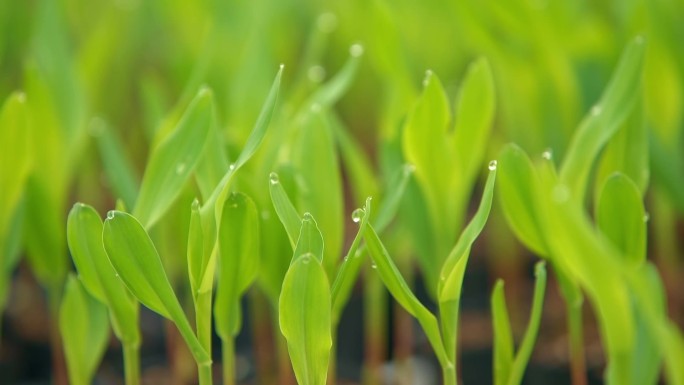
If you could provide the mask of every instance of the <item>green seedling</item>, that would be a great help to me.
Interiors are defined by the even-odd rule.
[[[92,383],[96,371],[104,354],[109,337],[109,325],[106,306],[88,294],[80,280],[71,275],[67,281],[63,298],[60,308],[59,321],[59,327],[62,335],[70,383],[74,385],[87,385]]]

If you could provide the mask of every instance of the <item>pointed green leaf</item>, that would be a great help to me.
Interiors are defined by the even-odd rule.
[[[496,283],[491,298],[491,306],[494,338],[494,351],[493,355],[494,377],[494,385],[505,385],[507,384],[514,358],[514,347],[504,292],[504,282],[500,278]]]
[[[360,60],[363,54],[363,45],[355,44],[350,47],[350,56],[342,68],[337,74],[318,89],[314,93],[310,98],[308,102],[304,104],[304,108],[308,109],[313,105],[317,105],[322,108],[328,108],[335,104],[347,91],[356,75]]]
[[[309,253],[295,258],[287,273],[283,282],[279,303],[279,323],[282,334],[286,337],[290,357],[298,383],[302,385],[322,385],[326,383],[330,351],[332,346],[331,325],[331,300],[329,283],[326,274],[317,257]]]
[[[518,385],[522,382],[523,376],[529,360],[532,354],[538,333],[541,320],[547,276],[544,261],[540,261],[535,266],[535,277],[536,277],[532,308],[528,325],[512,366],[507,384],[510,385]]]
[[[399,207],[407,187],[409,181],[415,170],[415,166],[408,164],[404,164],[394,175],[388,184],[386,194],[383,198],[378,211],[378,214],[374,222],[374,226],[378,232],[382,232],[390,223],[394,217]]]
[[[299,232],[299,237],[295,246],[294,255],[296,259],[299,255],[310,254],[314,256],[319,262],[323,263],[324,249],[324,242],[322,234],[318,227],[317,223],[313,216],[309,212],[305,213],[301,222],[301,228]],[[294,257],[291,263],[294,263]]]
[[[256,206],[250,197],[241,193],[233,193],[225,203],[223,216],[219,228],[219,268],[217,292],[214,308],[217,332],[222,338],[235,337],[241,329],[240,298],[256,278],[259,266],[259,218]]]
[[[569,146],[560,171],[560,180],[569,187],[571,197],[582,201],[585,193],[590,172],[600,151],[629,115],[640,94],[641,77],[645,48],[644,38],[640,36],[632,41],[624,51],[619,64],[601,98],[584,119],[575,133]]]
[[[191,289],[194,297],[200,289],[200,287],[208,262],[208,256],[204,253],[203,246],[203,237],[201,224],[199,200],[195,199],[192,204],[187,247],[188,271]]]
[[[503,212],[509,225],[518,238],[533,252],[542,257],[549,256],[549,252],[544,242],[543,228],[537,214],[537,202],[539,198],[539,186],[538,177],[530,159],[524,151],[516,145],[511,143],[504,146],[500,153],[497,167],[499,171],[498,194]]]
[[[496,179],[496,167],[488,172],[489,173],[480,204],[476,213],[461,235],[458,241],[447,258],[442,268],[438,290],[439,302],[445,302],[460,299],[461,287],[469,252],[472,245],[483,229],[486,223],[491,208],[495,181]]]
[[[412,315],[417,318],[430,342],[441,365],[445,366],[449,365],[446,353],[441,337],[437,320],[433,314],[418,300],[404,279],[377,235],[372,225],[368,224],[366,228],[364,235],[369,254],[376,267],[375,270],[380,276],[384,284],[397,302],[408,312]]]
[[[108,306],[116,335],[123,341],[134,343],[140,343],[140,334],[138,324],[138,304],[130,295],[128,291],[112,266],[105,252],[102,239],[103,229],[103,223],[95,209],[90,206],[77,202],[70,211],[67,222],[67,239],[72,258],[79,273],[80,279],[84,287],[90,294],[101,302]]]
[[[358,253],[365,230],[371,214],[371,197],[368,197],[363,208],[355,210],[352,215],[353,221],[359,224],[359,228],[355,237],[351,245],[338,270],[332,285],[332,310],[333,324],[337,324],[344,305],[347,301],[354,283],[358,275],[363,259]]]
[[[79,281],[76,277],[70,276],[67,282],[63,299],[60,307],[59,326],[63,342],[70,382],[74,385],[87,385],[92,383],[96,371],[102,359],[108,341],[109,327],[106,307],[93,298],[89,296]]]
[[[173,131],[153,149],[149,158],[133,213],[147,229],[152,227],[163,215],[178,196],[199,161],[213,123],[214,113],[214,104],[213,93],[208,88],[202,88],[190,104]]]
[[[128,288],[139,301],[149,308],[174,322],[177,326],[181,334],[198,364],[205,364],[211,362],[211,358],[199,343],[170,284],[156,249],[149,236],[141,224],[132,215],[118,211],[110,211],[104,224],[103,233],[103,240],[106,252],[112,265]]]
[[[272,202],[277,215],[284,227],[288,236],[291,245],[294,251],[299,236],[301,225],[301,219],[297,211],[280,182],[278,174],[272,172],[269,176],[269,189]]]
[[[636,266],[643,262],[646,257],[646,215],[639,190],[635,183],[625,175],[621,173],[614,173],[604,182],[596,207],[596,222],[601,231],[619,250],[629,265]]]

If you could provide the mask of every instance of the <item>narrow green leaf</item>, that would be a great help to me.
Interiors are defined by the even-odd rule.
[[[494,351],[493,355],[494,377],[494,385],[506,385],[508,381],[514,358],[514,345],[510,325],[504,292],[504,282],[500,278],[496,283],[491,298],[491,305],[494,339]]]
[[[614,73],[599,102],[595,105],[584,119],[575,133],[569,146],[560,171],[560,180],[569,187],[571,198],[583,201],[590,172],[600,151],[629,115],[640,94],[640,85],[645,48],[644,37],[638,36],[626,48]]]
[[[374,222],[374,226],[378,232],[382,232],[390,223],[394,217],[399,207],[407,187],[409,181],[415,170],[415,166],[408,164],[404,164],[393,176],[387,186],[387,192],[381,202],[377,217]]]
[[[326,273],[316,256],[309,254],[305,254],[300,256],[296,256],[284,279],[279,301],[279,323],[282,334],[286,337],[290,357],[298,383],[302,385],[322,385],[326,383],[330,352],[332,346],[331,325],[331,300],[329,284]]]
[[[90,294],[109,308],[114,330],[118,338],[123,341],[136,344],[140,343],[140,334],[138,324],[138,304],[132,297],[117,275],[105,252],[102,239],[103,229],[103,223],[95,209],[90,206],[77,202],[70,211],[67,222],[67,239],[72,258],[79,273],[80,279],[84,287]]]
[[[301,228],[299,232],[299,237],[296,244],[294,252],[295,259],[300,255],[309,254],[313,255],[320,263],[323,263],[324,253],[324,242],[322,234],[318,227],[317,223],[313,216],[309,212],[305,213],[301,222]],[[290,262],[294,264],[294,259]]]
[[[94,135],[98,147],[104,170],[116,196],[123,200],[128,207],[133,207],[139,189],[138,178],[135,174],[133,165],[132,165],[120,140],[117,136],[104,121],[97,119],[91,123],[91,131]]]
[[[308,110],[311,106],[316,105],[322,108],[328,108],[335,104],[348,89],[356,75],[357,70],[364,50],[360,44],[355,44],[350,47],[350,56],[342,68],[335,76],[314,92],[314,94],[310,97],[308,102],[304,104],[304,108]]]
[[[643,262],[646,257],[646,215],[639,190],[635,183],[625,175],[621,173],[615,173],[607,179],[602,187],[596,207],[596,222],[601,231],[619,250],[629,265],[636,266]]]
[[[249,287],[257,276],[259,265],[259,218],[256,206],[250,197],[241,193],[233,193],[226,202],[221,222],[219,226],[219,266],[218,283],[214,311],[217,333],[221,338],[236,337],[241,327],[240,298]]]
[[[532,354],[538,333],[541,320],[547,278],[545,265],[545,261],[540,261],[535,266],[535,275],[536,279],[531,314],[522,342],[517,353],[510,372],[510,377],[507,383],[509,385],[519,385],[522,381],[525,369]]]
[[[199,290],[207,266],[208,260],[207,256],[204,252],[203,247],[203,238],[200,214],[200,206],[199,202],[196,198],[191,205],[191,213],[187,246],[188,273],[189,277],[190,285],[193,295],[196,296]]]
[[[448,361],[447,355],[442,340],[436,318],[415,296],[390,257],[387,251],[377,235],[372,225],[367,225],[364,235],[369,254],[376,267],[375,269],[385,285],[394,298],[403,308],[417,319],[421,325],[441,365],[446,366],[451,365]]]
[[[0,151],[0,176],[0,224],[0,240],[6,239],[11,220],[21,196],[31,165],[31,153],[29,149],[30,137],[29,115],[25,95],[19,92],[15,92],[6,99],[0,111],[0,143],[2,143],[2,151]]]
[[[213,93],[208,88],[201,88],[188,107],[173,131],[152,150],[141,185],[140,192],[133,213],[147,229],[152,227],[163,215],[177,197],[199,161],[205,144],[208,140],[214,116],[214,104]]]
[[[273,171],[269,176],[269,189],[272,202],[277,215],[285,229],[291,244],[293,251],[296,246],[300,231],[302,221],[297,211],[280,182],[279,176]]]
[[[198,341],[170,284],[156,249],[149,236],[141,224],[132,215],[119,211],[110,211],[104,224],[103,233],[103,240],[106,252],[112,265],[128,288],[139,301],[149,308],[174,322],[177,326],[181,334],[198,364],[205,364],[211,362],[211,358]]]
[[[70,276],[67,282],[63,299],[60,307],[59,326],[63,342],[70,382],[74,385],[87,385],[92,383],[96,371],[102,359],[108,341],[109,327],[106,307],[88,295],[79,281],[76,277]]]
[[[496,160],[491,164],[489,173],[480,204],[476,213],[461,235],[458,241],[447,258],[442,268],[438,290],[439,302],[445,302],[460,299],[461,287],[469,252],[472,245],[483,229],[486,223],[491,208],[495,181],[496,179]]]
[[[359,252],[361,241],[371,214],[371,197],[368,197],[363,208],[355,210],[352,214],[352,219],[355,223],[359,223],[359,228],[355,237],[351,245],[338,270],[332,285],[332,309],[333,325],[337,324],[343,308],[349,297],[353,285],[358,275],[363,260]]]
[[[499,194],[499,200],[508,224],[519,239],[531,250],[536,254],[543,257],[549,257],[549,251],[544,242],[543,227],[537,215],[537,203],[539,199],[539,181],[531,161],[525,152],[516,145],[511,143],[504,146],[499,155],[498,167],[500,176],[498,184]]]

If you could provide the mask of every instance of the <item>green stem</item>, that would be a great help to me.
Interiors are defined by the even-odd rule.
[[[582,305],[577,305],[566,302],[568,330],[569,334],[571,375],[573,385],[587,385],[583,336]]]
[[[212,377],[211,362],[207,363],[201,363],[203,364],[198,363],[199,383],[201,385],[211,385],[213,380]]]
[[[386,309],[387,299],[383,284],[379,276],[374,270],[366,269],[364,294],[364,327],[366,331],[364,344],[366,352],[364,365],[363,380],[363,385],[376,385],[381,383],[380,372],[380,368],[387,356],[386,342],[387,342],[385,333],[387,321],[387,316]]]
[[[223,385],[235,385],[235,352],[234,339],[231,335],[231,337],[222,338],[222,353],[223,375]]]
[[[457,383],[456,370],[454,365],[446,365],[442,366],[443,380],[443,385],[456,385]]]
[[[140,385],[140,353],[139,344],[132,343],[128,343],[124,342],[123,345],[124,367],[125,377],[125,385]]]

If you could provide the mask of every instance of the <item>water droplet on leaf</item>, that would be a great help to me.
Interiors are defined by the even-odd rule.
[[[324,68],[322,66],[318,65],[313,65],[315,66],[312,66],[308,69],[307,74],[309,80],[314,83],[318,83],[322,82],[325,78],[326,72]]]
[[[489,170],[492,171],[496,170],[497,166],[497,160],[493,160],[489,162],[488,167]]]
[[[593,116],[597,116],[601,114],[602,112],[602,108],[600,105],[596,105],[591,108],[591,113]]]
[[[114,219],[115,214],[116,213],[112,210],[107,213],[107,219]]]
[[[269,175],[269,178],[270,184],[274,185],[279,183],[279,177],[277,173],[273,172],[272,171]]]
[[[356,208],[352,213],[352,221],[356,223],[358,223],[362,220],[365,215],[365,210],[360,208]]]
[[[551,149],[546,149],[541,155],[543,159],[547,160],[551,160],[553,156],[552,151]]]
[[[362,55],[364,51],[364,47],[360,44],[356,43],[351,46],[349,52],[350,50],[350,55],[353,57],[358,57]]]

